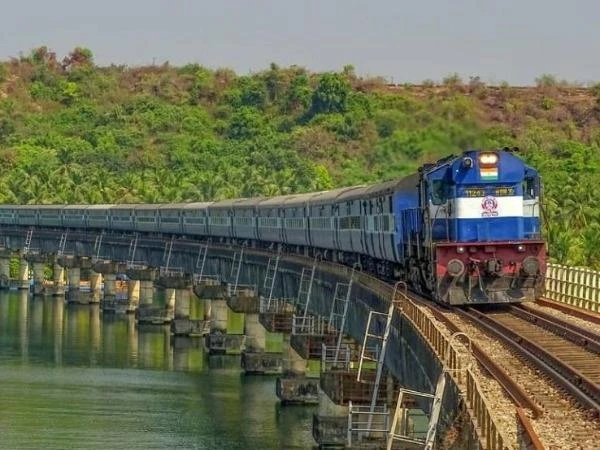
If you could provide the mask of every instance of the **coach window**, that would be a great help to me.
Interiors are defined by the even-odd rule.
[[[446,190],[446,186],[443,180],[434,180],[431,184],[431,200],[434,205],[441,205],[446,203],[447,199]]]

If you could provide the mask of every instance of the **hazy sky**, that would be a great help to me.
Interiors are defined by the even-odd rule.
[[[263,69],[272,61],[284,66],[295,64],[317,71],[341,69],[345,64],[353,64],[359,74],[380,75],[398,82],[417,82],[428,78],[438,80],[450,73],[457,72],[464,76],[479,75],[485,81],[531,84],[539,74],[550,73],[571,81],[600,81],[600,0],[412,0],[336,0],[210,0],[95,0],[0,0],[0,58],[5,59],[40,45],[47,45],[62,57],[75,46],[87,46],[93,51],[97,63],[137,65],[168,61],[174,64],[196,62],[212,67],[230,67],[241,73]]]

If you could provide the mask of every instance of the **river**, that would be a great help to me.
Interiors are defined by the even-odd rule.
[[[205,355],[199,338],[174,338],[167,327],[155,326],[138,328],[132,316],[104,316],[98,305],[84,306],[67,305],[59,298],[33,299],[24,292],[0,292],[0,449],[298,449],[313,448],[312,417],[314,407],[281,407],[274,393],[275,377],[243,376],[239,368],[239,357]]]

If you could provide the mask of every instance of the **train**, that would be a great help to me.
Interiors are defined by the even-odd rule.
[[[173,235],[214,242],[269,248],[274,251],[296,253],[358,267],[386,279],[408,281],[413,289],[441,303],[452,305],[525,302],[534,300],[541,295],[546,263],[546,245],[541,233],[540,210],[542,183],[538,172],[518,157],[518,148],[506,148],[489,150],[468,150],[419,167],[418,172],[404,178],[371,185],[353,186],[319,192],[207,202],[160,204],[45,205],[0,205],[0,226],[65,228],[77,230]]]

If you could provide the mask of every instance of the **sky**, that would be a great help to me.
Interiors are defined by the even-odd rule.
[[[0,0],[0,59],[5,60],[45,44],[61,57],[77,46],[90,47],[98,65],[121,64],[132,66],[169,62],[174,65],[195,62],[212,68],[229,67],[242,74],[266,69],[272,61],[282,66],[299,65],[313,71],[341,70],[346,64],[352,64],[360,75],[385,77],[388,81],[398,83],[415,83],[428,79],[439,81],[449,74],[459,73],[465,80],[474,75],[489,83],[533,84],[540,74],[552,74],[560,79],[586,83],[600,81],[600,59],[597,52],[600,39],[600,0],[411,0],[294,0],[99,0]]]

